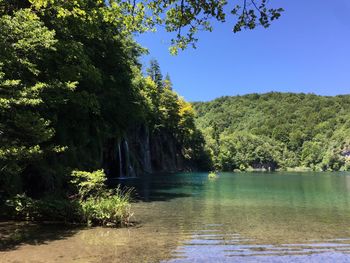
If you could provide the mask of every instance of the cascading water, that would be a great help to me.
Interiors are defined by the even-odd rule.
[[[125,153],[126,167],[125,165],[126,169],[126,176],[130,176],[131,166],[130,161],[129,148],[127,140],[124,140]]]
[[[151,156],[150,141],[150,136],[148,127],[145,127],[144,132],[142,136],[143,140],[142,145],[143,163],[143,167],[145,171],[145,172],[150,173],[152,172]]]
[[[120,143],[118,143],[118,149],[119,165],[119,177],[122,177],[123,175],[123,167],[122,158],[122,154],[121,150]]]

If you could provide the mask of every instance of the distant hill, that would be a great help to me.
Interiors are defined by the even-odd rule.
[[[350,95],[344,95],[332,97],[320,96],[312,94],[300,94],[271,92],[264,94],[251,94],[242,96],[222,97],[209,102],[197,102],[193,104],[197,112],[197,126],[203,133],[216,168],[226,170],[257,168],[271,169],[282,168],[305,167],[317,170],[350,170],[349,154],[350,150]]]

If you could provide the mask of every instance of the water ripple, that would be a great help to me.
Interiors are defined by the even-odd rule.
[[[311,243],[271,245],[273,244],[258,244],[255,240],[244,237],[237,233],[223,233],[217,228],[221,225],[207,225],[205,229],[195,231],[188,235],[188,239],[181,244],[173,253],[173,259],[164,262],[170,263],[209,262],[267,262],[271,263],[278,262],[323,262],[350,262],[350,239],[346,238],[325,240],[315,240]]]

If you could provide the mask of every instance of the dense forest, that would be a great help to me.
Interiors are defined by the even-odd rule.
[[[205,136],[207,147],[211,155],[216,169],[228,171],[252,169],[253,168],[274,170],[291,168],[298,169],[308,168],[314,170],[350,170],[350,95],[326,97],[309,94],[278,93],[273,92],[265,94],[253,94],[242,96],[222,97],[209,102],[199,103],[194,103],[198,116],[196,123]]]

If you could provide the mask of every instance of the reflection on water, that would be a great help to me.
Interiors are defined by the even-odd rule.
[[[217,226],[209,225],[207,229],[194,232],[190,240],[186,241],[174,251],[172,255],[173,259],[162,262],[172,263],[195,262],[287,262],[328,262],[350,262],[349,253],[350,255],[350,239],[339,239],[325,240],[321,243],[291,244],[280,244],[276,245],[266,244],[259,244],[254,240],[243,237],[239,234],[234,234],[222,233]]]
[[[56,240],[51,237],[44,243],[21,242],[11,249],[0,248],[0,257],[9,262],[19,261],[23,258],[33,258],[35,262],[187,262],[350,262],[350,176],[339,173],[222,173],[217,180],[208,180],[206,173],[185,173],[166,175],[154,175],[137,179],[123,180],[123,184],[134,186],[139,194],[140,201],[133,205],[135,213],[134,220],[140,224],[128,229],[114,229],[98,228],[69,231]]]

